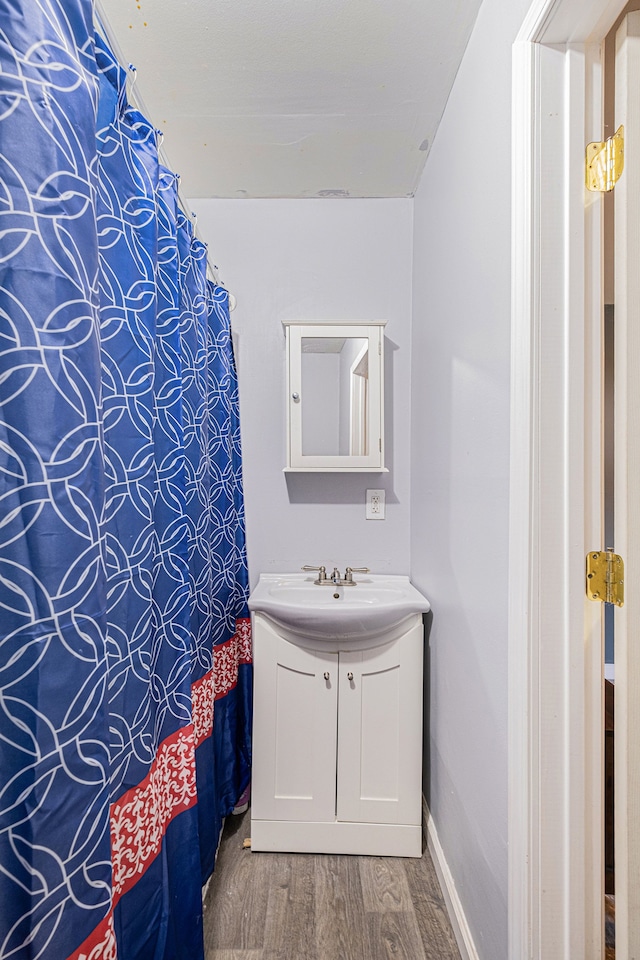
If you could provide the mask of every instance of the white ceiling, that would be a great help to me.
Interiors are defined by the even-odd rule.
[[[192,197],[400,197],[413,195],[482,0],[101,0],[99,7],[118,54],[137,68],[136,86],[151,121],[165,133],[164,148],[173,169],[181,174],[183,194]]]

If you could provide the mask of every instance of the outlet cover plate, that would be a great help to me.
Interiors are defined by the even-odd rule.
[[[366,519],[375,520],[385,520],[385,489],[368,489],[366,492]]]

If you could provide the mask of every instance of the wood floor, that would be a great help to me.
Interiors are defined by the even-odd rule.
[[[250,813],[227,819],[215,870],[204,903],[205,960],[461,960],[430,856],[426,850],[421,859],[320,855],[253,853],[241,845],[250,832]]]

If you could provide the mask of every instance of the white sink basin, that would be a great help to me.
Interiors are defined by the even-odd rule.
[[[249,599],[249,606],[252,611],[266,615],[295,640],[308,641],[349,641],[358,643],[362,641],[392,639],[400,633],[404,621],[410,616],[428,611],[431,605],[411,583],[407,576],[356,575],[356,586],[338,587],[314,584],[313,577],[303,574],[267,574],[261,576],[258,584]]]

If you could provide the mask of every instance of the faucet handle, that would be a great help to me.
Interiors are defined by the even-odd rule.
[[[354,583],[352,575],[354,573],[366,573],[370,572],[370,568],[364,567],[358,568],[354,568],[347,566],[345,573],[345,583]]]
[[[319,572],[318,580],[316,582],[321,582],[326,580],[326,569],[325,565],[319,566],[304,565],[301,569],[304,571],[315,571]]]

